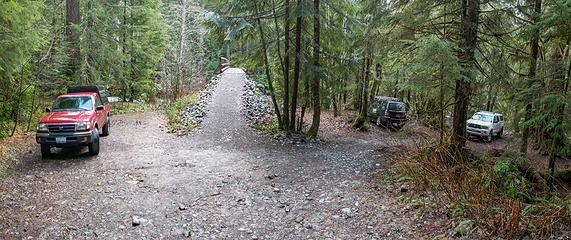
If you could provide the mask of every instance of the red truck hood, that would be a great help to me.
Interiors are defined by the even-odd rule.
[[[90,118],[96,113],[93,111],[69,111],[67,112],[52,112],[50,113],[40,120],[40,123],[64,123],[85,122],[90,121]]]

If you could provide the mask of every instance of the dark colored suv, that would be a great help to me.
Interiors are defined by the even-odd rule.
[[[392,126],[399,128],[403,127],[408,120],[407,109],[406,105],[402,102],[395,98],[380,96],[376,96],[373,101],[369,104],[368,109],[368,117],[376,123],[377,125]]]

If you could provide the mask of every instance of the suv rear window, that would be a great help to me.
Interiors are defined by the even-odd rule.
[[[53,106],[52,111],[56,112],[69,111],[89,111],[93,110],[93,107],[92,98],[88,96],[74,96],[70,97],[61,97],[56,99]]]
[[[391,111],[406,111],[406,107],[405,104],[401,103],[389,103],[389,105],[388,109]]]

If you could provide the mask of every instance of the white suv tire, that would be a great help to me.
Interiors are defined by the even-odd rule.
[[[500,131],[497,133],[496,138],[498,139],[502,138],[503,134],[503,126]]]

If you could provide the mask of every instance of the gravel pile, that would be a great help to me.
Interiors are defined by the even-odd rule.
[[[248,125],[252,127],[263,127],[268,126],[271,116],[275,114],[272,102],[270,96],[265,94],[265,86],[256,82],[249,78],[247,78],[244,87],[244,92],[242,96],[243,107],[243,111],[246,117]],[[289,143],[298,145],[308,143],[326,143],[322,140],[317,138],[311,138],[301,135],[293,135],[289,137],[282,133],[278,133],[272,136],[276,140],[282,143]]]
[[[243,106],[243,110],[247,120],[248,125],[253,127],[258,126],[265,126],[269,123],[270,117],[274,114],[274,110],[272,105],[271,98],[265,94],[265,86],[257,83],[248,77],[244,86],[244,91],[242,97]]]
[[[186,108],[179,120],[182,125],[181,129],[191,129],[196,127],[202,123],[203,119],[206,115],[207,111],[207,105],[211,98],[216,86],[219,81],[218,77],[212,77],[210,81],[206,85],[203,90],[199,91],[198,97],[195,102],[186,107]],[[173,128],[172,132],[174,133],[181,132]]]

